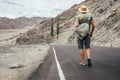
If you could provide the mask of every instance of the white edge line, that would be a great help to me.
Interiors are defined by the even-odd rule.
[[[56,52],[54,48],[55,47],[52,47],[54,52],[55,60],[57,65],[57,69],[59,74],[60,80],[66,80],[63,72],[59,62],[57,56],[56,57]]]

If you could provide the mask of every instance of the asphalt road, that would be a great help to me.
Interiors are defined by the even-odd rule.
[[[63,45],[56,45],[58,46],[54,46],[54,47],[58,61],[60,64],[61,69],[63,72],[64,78],[65,76],[65,80],[120,80],[120,48],[116,48],[98,47],[91,47],[92,51],[92,60],[93,66],[89,68],[86,66],[80,66],[78,63],[80,62],[79,51],[77,48],[77,46]],[[38,70],[35,71],[29,79],[30,80],[64,80],[64,79],[60,79],[60,75],[58,69],[58,65],[57,67],[56,61],[52,48],[51,48],[49,52],[49,54],[45,60],[44,64],[39,66]]]

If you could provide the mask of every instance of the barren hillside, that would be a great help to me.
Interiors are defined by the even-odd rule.
[[[0,17],[0,29],[16,29],[23,28],[27,26],[31,26],[37,24],[38,22],[42,22],[41,21],[46,19],[47,18],[35,17],[31,18],[21,17],[15,19],[11,19],[4,17]]]
[[[50,30],[51,20],[45,20],[38,24],[37,27],[32,30],[29,31],[18,38],[16,42],[20,44],[31,44],[44,43],[42,42],[46,43],[50,41],[52,42],[54,41],[58,42],[59,43],[67,43],[67,39],[71,33],[72,32],[73,24],[75,17],[79,14],[78,12],[78,8],[83,4],[87,5],[89,7],[90,11],[93,15],[96,23],[96,28],[94,34],[94,36],[92,38],[92,45],[98,45],[107,46],[120,47],[120,22],[120,5],[120,0],[97,0],[95,1],[91,0],[87,0],[89,1],[81,2],[83,3],[73,5],[71,8],[58,15],[58,16],[54,18],[54,27],[56,27],[56,20],[59,15],[60,19],[60,29],[61,33],[58,41],[56,41],[55,37],[53,38],[50,37]]]

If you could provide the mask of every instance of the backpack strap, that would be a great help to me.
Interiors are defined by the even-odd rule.
[[[91,14],[89,14],[88,20],[89,28],[89,32],[90,30],[92,17]]]

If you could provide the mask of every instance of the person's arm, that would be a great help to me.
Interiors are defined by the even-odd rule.
[[[90,36],[92,37],[94,29],[95,29],[95,24],[93,18],[91,22],[92,26],[92,30]]]
[[[79,25],[79,20],[77,18],[74,23],[74,26],[77,28]]]

